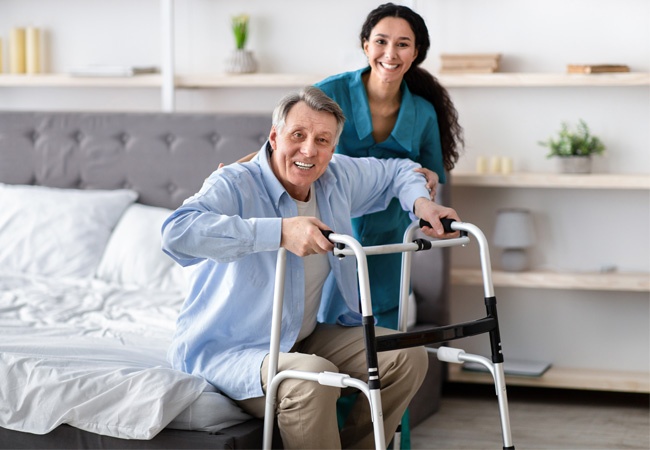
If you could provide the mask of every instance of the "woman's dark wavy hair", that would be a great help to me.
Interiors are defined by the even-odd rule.
[[[387,17],[395,17],[404,19],[408,22],[415,36],[415,43],[418,54],[404,78],[411,92],[424,98],[434,106],[437,114],[440,133],[444,167],[448,172],[454,167],[459,157],[458,147],[464,145],[463,130],[458,121],[458,114],[447,91],[432,74],[418,66],[425,60],[430,44],[428,29],[422,17],[408,7],[391,3],[381,5],[369,13],[361,29],[360,37],[362,48],[365,42],[369,40],[371,32],[378,22]]]

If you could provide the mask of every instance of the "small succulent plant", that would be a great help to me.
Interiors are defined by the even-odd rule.
[[[573,131],[567,122],[563,122],[556,138],[550,137],[544,141],[539,141],[539,144],[549,148],[548,157],[588,156],[598,154],[602,154],[605,150],[605,146],[598,137],[591,135],[589,128],[585,121],[580,119],[578,124]]]

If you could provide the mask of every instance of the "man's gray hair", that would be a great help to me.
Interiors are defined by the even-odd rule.
[[[333,114],[337,122],[337,127],[334,145],[337,145],[344,126],[345,118],[343,111],[338,104],[317,87],[311,86],[307,86],[299,91],[286,95],[277,105],[273,113],[273,125],[279,133],[284,126],[287,115],[293,106],[302,101],[314,111],[323,112],[327,112]]]

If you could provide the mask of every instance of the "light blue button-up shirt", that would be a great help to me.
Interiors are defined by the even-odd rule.
[[[273,173],[269,164],[266,144],[254,160],[247,163],[229,165],[215,172],[207,179],[199,192],[187,200],[163,223],[163,250],[183,266],[198,264],[194,272],[192,286],[180,312],[175,333],[168,354],[171,365],[176,369],[203,377],[231,398],[238,400],[263,396],[260,369],[264,357],[269,352],[272,308],[277,251],[280,246],[282,217],[297,217],[297,206]],[[393,197],[398,197],[404,209],[411,211],[417,197],[428,197],[424,177],[412,170],[419,165],[405,159],[352,158],[341,155],[334,155],[326,171],[313,185],[321,220],[337,233],[351,234],[351,218],[384,209]],[[302,324],[305,286],[302,258],[287,252],[281,343],[281,352],[288,352],[295,343]],[[350,257],[340,259],[329,253],[331,280],[336,284],[350,310],[358,313],[358,296],[355,259]]]

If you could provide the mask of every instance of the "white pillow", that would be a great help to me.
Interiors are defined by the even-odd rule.
[[[0,268],[47,276],[90,277],[94,274],[112,230],[127,206],[137,199],[138,194],[131,190],[85,190],[63,189],[35,186],[0,184]]]
[[[166,290],[170,289],[185,293],[187,287],[187,282],[184,270],[161,250],[161,231],[162,223],[173,212],[169,209],[138,204],[134,204],[129,207],[120,220],[111,236],[98,268],[96,277],[108,282],[126,285],[134,285],[145,288]]]

